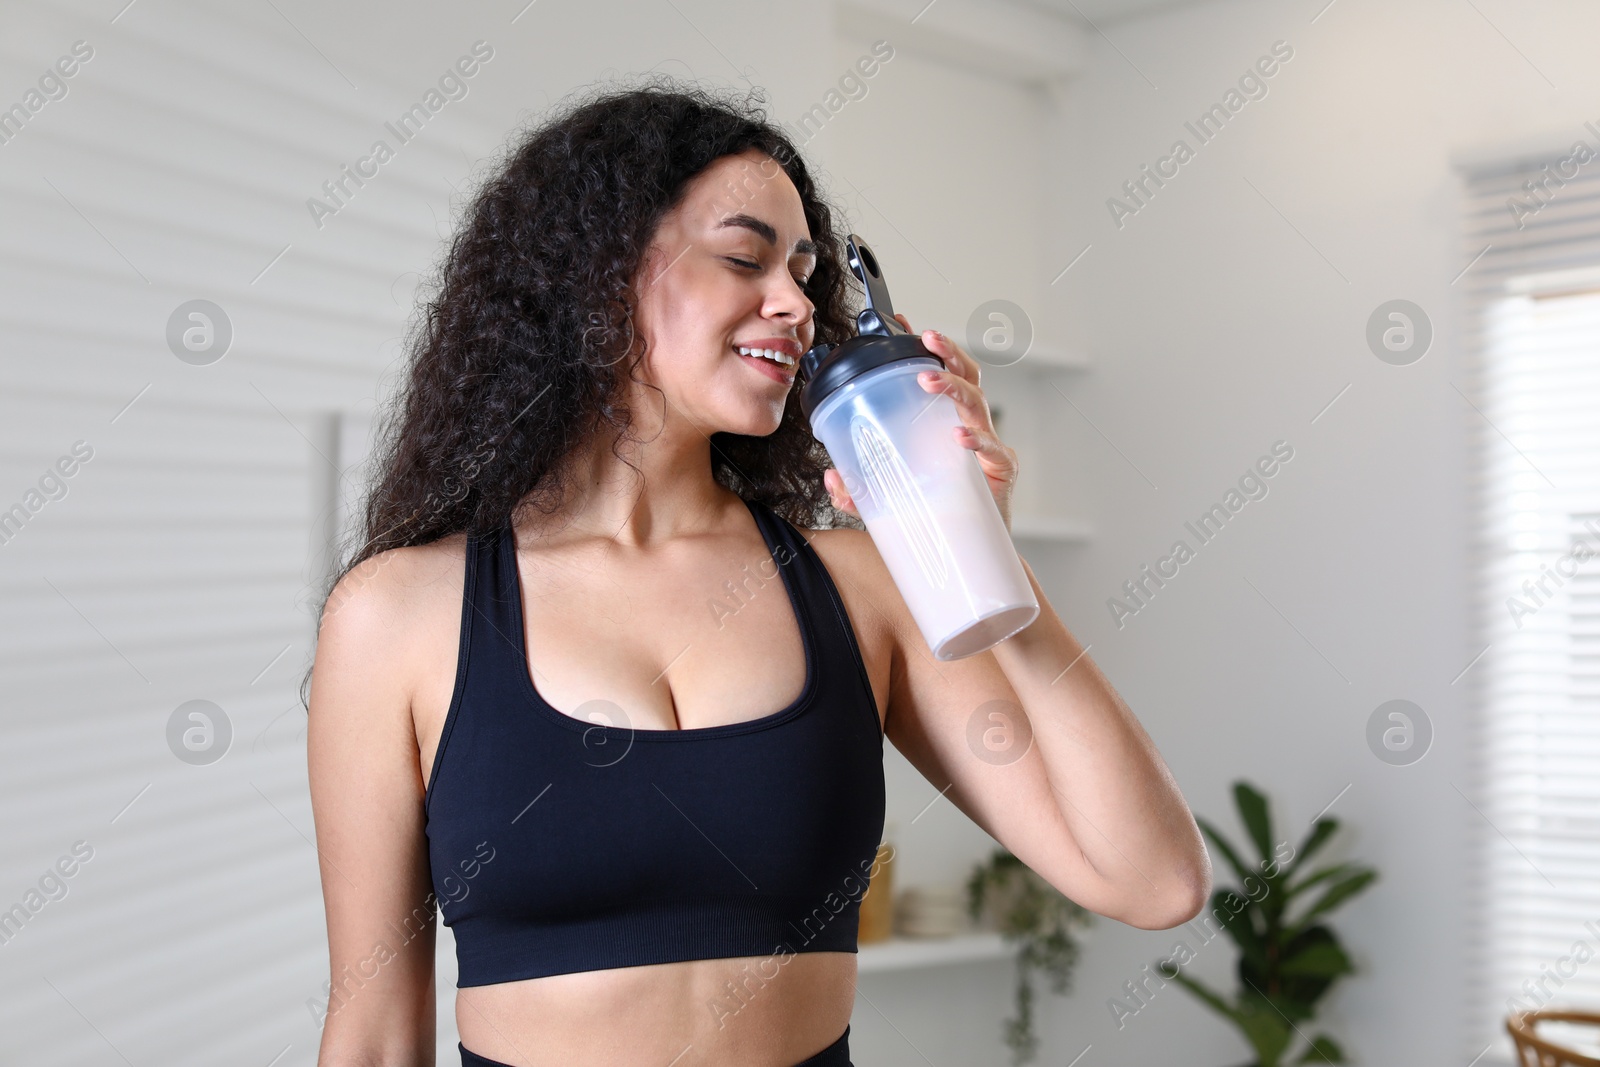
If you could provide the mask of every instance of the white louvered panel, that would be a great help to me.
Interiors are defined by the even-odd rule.
[[[1513,1053],[1502,1026],[1511,996],[1527,1007],[1600,1003],[1600,595],[1600,534],[1583,525],[1586,518],[1600,531],[1600,182],[1593,162],[1518,229],[1505,203],[1539,167],[1518,166],[1471,177],[1466,196],[1468,257],[1488,250],[1462,280],[1471,297],[1464,339],[1473,373],[1465,390],[1484,415],[1471,414],[1480,470],[1475,527],[1480,642],[1491,647],[1475,683],[1479,719],[1473,799],[1492,825],[1472,813],[1480,863],[1469,1009],[1472,1026],[1463,1063],[1491,1046],[1483,1063],[1510,1063]],[[1548,580],[1537,602],[1521,587],[1565,556],[1579,538],[1597,555],[1565,565],[1576,574]],[[1513,596],[1536,609],[1516,623],[1507,606]],[[1528,996],[1523,981],[1541,982],[1550,995]]]
[[[418,275],[432,265],[448,221],[449,182],[465,189],[472,164],[504,134],[474,129],[466,109],[446,113],[320,231],[311,224],[303,201],[366,147],[427,83],[390,84],[339,55],[353,91],[270,4],[235,2],[174,7],[141,2],[111,26],[103,4],[10,4],[0,36],[0,94],[15,94],[78,38],[96,47],[65,100],[51,102],[0,156],[0,510],[12,505],[75,440],[89,440],[96,453],[0,552],[0,680],[7,733],[1,789],[0,908],[9,908],[76,839],[89,840],[97,853],[0,953],[0,1062],[52,1067],[122,1061],[192,1067],[234,1062],[310,1067],[321,1036],[304,1002],[320,994],[327,961],[298,686],[309,660],[319,459],[309,444],[327,410],[370,410],[374,383],[391,379]],[[164,343],[165,319],[179,303],[199,296],[224,306],[235,330],[228,356],[209,367],[181,364]],[[230,752],[212,766],[185,766],[168,750],[164,727],[174,707],[196,697],[220,704],[234,727]],[[467,48],[471,38],[440,42],[439,67]]]

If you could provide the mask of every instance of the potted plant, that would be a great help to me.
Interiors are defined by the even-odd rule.
[[[1079,945],[1073,931],[1093,924],[1094,914],[1067,898],[1003,847],[973,869],[966,886],[969,916],[976,922],[992,922],[1006,941],[1021,945],[1017,956],[1016,1018],[1003,1021],[1003,1040],[1012,1051],[1014,1065],[1029,1062],[1037,1055],[1037,1038],[1033,1031],[1033,971],[1040,970],[1049,975],[1052,991],[1059,995],[1069,991],[1071,972],[1079,956]]]
[[[1240,986],[1232,1003],[1182,972],[1160,974],[1174,979],[1238,1027],[1257,1057],[1248,1067],[1277,1067],[1284,1063],[1346,1063],[1342,1048],[1327,1034],[1307,1035],[1317,1004],[1338,978],[1355,970],[1332,930],[1318,920],[1376,880],[1377,871],[1350,863],[1334,864],[1301,876],[1306,861],[1339,829],[1336,818],[1318,818],[1297,851],[1286,862],[1274,856],[1273,835],[1267,799],[1243,780],[1234,782],[1234,795],[1240,818],[1263,861],[1248,868],[1236,850],[1203,818],[1196,822],[1243,883],[1241,890],[1221,888],[1212,897],[1212,913],[1240,948],[1237,970]],[[1305,1042],[1295,1059],[1288,1059],[1290,1047]],[[1307,893],[1318,886],[1322,891],[1307,905]]]

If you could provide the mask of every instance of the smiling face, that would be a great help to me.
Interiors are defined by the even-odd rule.
[[[685,416],[705,435],[720,431],[762,437],[777,430],[801,355],[812,345],[814,306],[802,289],[817,263],[800,196],[778,163],[759,149],[719,158],[690,182],[682,200],[660,223],[642,269],[635,315],[636,328],[650,343],[639,377],[663,390],[669,402],[668,417]],[[778,351],[782,360],[739,354],[740,346]]]

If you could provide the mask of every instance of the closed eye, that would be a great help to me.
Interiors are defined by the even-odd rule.
[[[725,257],[730,262],[747,269],[761,270],[760,264],[752,261],[743,260],[736,257]],[[808,284],[809,279],[800,277],[794,277],[796,284],[803,288]]]

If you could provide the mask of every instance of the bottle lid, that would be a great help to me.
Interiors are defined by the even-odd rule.
[[[912,359],[928,359],[944,366],[944,361],[925,347],[918,336],[910,333],[895,320],[890,295],[875,256],[860,236],[849,234],[847,241],[847,260],[852,272],[864,286],[866,306],[857,317],[857,336],[837,345],[819,344],[804,354],[799,365],[799,373],[804,380],[800,392],[801,408],[808,420],[814,410],[836,390],[863,373],[894,362]]]

